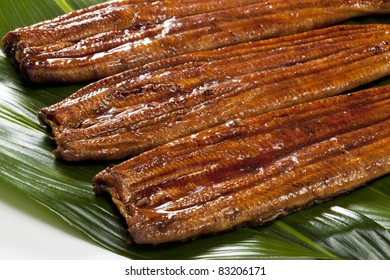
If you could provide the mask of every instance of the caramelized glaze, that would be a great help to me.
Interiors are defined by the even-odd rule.
[[[390,86],[386,86],[316,101],[246,119],[237,119],[220,126],[203,131],[156,148],[99,173],[92,181],[96,192],[108,191],[128,223],[129,231],[135,242],[155,244],[186,239],[226,230],[242,224],[261,224],[277,217],[328,199],[351,190],[390,171]]]
[[[280,38],[256,42],[164,60],[111,77],[90,85],[60,103],[41,110],[39,114],[41,122],[51,126],[58,146],[55,152],[57,157],[70,161],[87,160],[108,160],[124,158],[144,151],[176,139],[228,121],[237,118],[244,118],[261,114],[266,112],[325,97],[335,95],[389,74],[390,64],[389,26],[385,25],[355,25],[351,26],[338,26]]]
[[[165,58],[198,51],[208,50],[250,41],[296,33],[334,24],[352,17],[390,12],[388,1],[340,0],[311,0],[293,1],[277,0],[265,1],[243,0],[236,1],[228,0],[221,1],[211,0],[205,1],[182,0],[178,1],[115,1],[91,7],[42,23],[10,32],[2,39],[6,52],[15,58],[15,62],[20,68],[24,77],[33,82],[79,82],[95,80]]]

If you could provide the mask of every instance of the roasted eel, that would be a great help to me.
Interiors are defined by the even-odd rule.
[[[108,168],[98,174],[93,180],[94,190],[98,193],[107,190],[127,222],[129,231],[135,243],[150,243],[155,244],[190,239],[201,235],[224,231],[243,224],[257,225],[349,191],[390,171],[390,85],[345,95],[323,99],[268,113],[248,119],[235,119],[224,124],[172,142],[146,152],[112,168]]]
[[[160,59],[203,50],[208,50],[239,43],[296,33],[330,25],[352,17],[373,14],[390,13],[390,2],[386,0],[300,0],[273,0],[265,1],[243,0],[209,0],[205,1],[189,0],[167,1],[125,1],[121,0],[98,5],[28,27],[18,29],[7,34],[3,39],[5,52],[14,57],[15,62],[20,68],[23,75],[32,82],[77,82],[94,80],[143,65]]]
[[[57,157],[68,161],[91,160],[110,160],[119,159],[134,155],[176,139],[223,123],[231,119],[250,117],[274,110],[313,100],[338,94],[390,74],[389,25],[352,25],[350,26],[339,26],[283,37],[228,47],[216,50],[186,55],[153,63],[100,81],[90,85],[61,102],[40,110],[39,115],[41,122],[52,127],[57,146],[55,153]]]

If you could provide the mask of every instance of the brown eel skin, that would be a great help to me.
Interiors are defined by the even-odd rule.
[[[98,193],[105,191],[110,193],[114,202],[127,222],[129,231],[135,242],[157,244],[167,242],[185,240],[206,234],[221,232],[242,225],[257,225],[350,191],[372,179],[377,178],[390,172],[390,85],[340,96],[332,97],[298,105],[246,119],[236,119],[219,126],[174,141],[141,154],[114,167],[105,169],[93,179],[94,190]]]
[[[335,95],[390,74],[390,25],[346,25],[332,27],[279,38],[260,41],[168,59],[147,65],[97,82],[88,86],[61,102],[42,109],[39,113],[40,121],[52,128],[57,147],[55,151],[56,157],[69,161],[92,160],[113,160],[125,158],[174,140],[226,122],[236,118],[245,118],[297,104]]]
[[[101,4],[28,27],[18,29],[7,34],[3,39],[4,51],[12,56],[26,79],[36,83],[49,82],[79,82],[95,80],[165,58],[198,51],[208,50],[239,43],[297,33],[331,25],[353,17],[375,14],[390,14],[390,2],[386,0],[271,0],[265,1],[243,0],[208,0],[204,1],[192,0],[162,1],[122,1]]]

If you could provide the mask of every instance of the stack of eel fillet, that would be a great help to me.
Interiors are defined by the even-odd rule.
[[[101,80],[88,86],[61,102],[41,110],[39,114],[41,122],[52,127],[58,147],[55,152],[56,156],[68,161],[91,160],[113,160],[127,157],[155,147],[184,136],[218,125],[235,118],[245,118],[293,105],[338,94],[390,74],[390,27],[386,25],[347,25],[332,27],[284,37],[242,44],[205,52],[200,52],[160,61]]]
[[[219,232],[244,224],[259,224],[349,191],[368,181],[390,172],[390,86],[362,91],[337,97],[333,96],[390,74],[390,27],[386,25],[348,25],[317,29],[357,16],[390,13],[390,1],[386,0],[271,0],[267,1],[251,0],[180,0],[174,1],[118,0],[97,5],[8,33],[2,40],[4,49],[27,80],[37,83],[82,82],[106,78],[86,86],[64,100],[41,110],[38,115],[41,123],[51,127],[58,146],[55,152],[56,157],[69,161],[92,160],[115,160],[143,153],[114,167],[100,172],[93,180],[95,193],[109,192],[126,220],[134,242],[156,244],[193,238],[203,234]]]
[[[271,0],[267,1],[255,0],[180,0],[172,1],[118,0],[75,11],[60,17],[10,32],[3,39],[3,45],[6,53],[13,57],[15,63],[27,79],[33,82],[78,82],[94,80],[164,58],[256,40],[301,32],[334,24],[352,17],[390,12],[390,2],[385,0]]]
[[[260,224],[295,210],[312,205],[353,189],[366,182],[390,172],[390,85],[346,95],[319,100],[272,112],[244,120],[235,120],[150,150],[115,167],[104,170],[94,178],[95,192],[108,191],[126,220],[134,242],[155,244],[192,238],[200,235],[223,231],[241,224]]]

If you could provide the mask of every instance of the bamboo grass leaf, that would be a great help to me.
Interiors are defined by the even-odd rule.
[[[14,188],[43,205],[74,227],[99,244],[118,254],[136,259],[286,259],[294,258],[315,259],[390,259],[390,175],[372,182],[352,193],[311,208],[301,211],[265,225],[252,228],[241,228],[217,235],[201,237],[193,241],[156,246],[142,246],[130,244],[125,224],[109,198],[94,195],[90,181],[95,174],[107,166],[105,164],[83,163],[72,164],[54,160],[51,152],[54,146],[47,131],[37,123],[36,114],[39,109],[59,101],[82,86],[34,86],[26,84],[21,80],[17,69],[13,68],[10,61],[0,51],[0,183]],[[102,0],[86,0],[82,1],[70,0],[2,0],[0,4],[0,36],[13,29],[57,16],[64,12],[102,2]],[[383,17],[354,20],[353,22],[389,21]],[[388,79],[382,79],[380,83],[389,83]]]
[[[73,11],[74,10],[70,4],[65,0],[55,0],[55,1],[60,8],[61,8],[64,13],[68,13]]]

